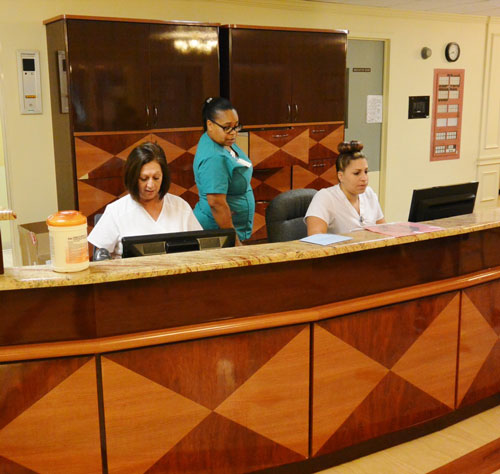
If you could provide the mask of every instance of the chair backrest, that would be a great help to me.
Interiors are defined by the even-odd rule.
[[[303,219],[313,197],[317,191],[314,189],[297,189],[282,193],[273,199],[268,206],[266,210],[266,224],[269,242],[280,242],[300,239],[307,236],[307,227]]]
[[[101,253],[97,251],[101,250],[93,246],[93,256],[92,260],[95,261],[103,260],[108,258],[103,257]],[[94,216],[94,220],[93,225],[95,227],[99,220],[102,216],[104,214],[100,213],[96,213]]]

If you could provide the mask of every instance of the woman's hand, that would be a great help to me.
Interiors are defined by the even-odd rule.
[[[234,228],[232,220],[232,213],[227,201],[225,194],[207,194],[207,201],[209,205],[212,212],[214,219],[218,225],[220,229],[230,228]],[[235,246],[241,246],[242,244],[236,233]]]

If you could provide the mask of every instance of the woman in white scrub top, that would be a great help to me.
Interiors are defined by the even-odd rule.
[[[338,145],[339,155],[336,162],[339,184],[319,190],[315,195],[307,211],[305,218],[307,225],[308,235],[327,233],[344,234],[360,228],[385,222],[384,216],[380,207],[376,193],[368,185],[368,164],[365,156],[361,151],[364,145],[356,140],[349,142],[343,142]]]
[[[105,248],[113,257],[122,256],[122,246],[121,239],[126,236],[143,235],[189,231],[202,229],[188,203],[179,197],[168,193],[170,185],[170,176],[164,151],[159,145],[148,142],[138,146],[131,152],[126,161],[124,181],[129,194],[109,204],[106,208],[104,213],[88,237],[89,242],[97,248]]]

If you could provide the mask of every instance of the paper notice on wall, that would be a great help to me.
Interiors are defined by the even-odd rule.
[[[382,95],[367,95],[367,108],[366,123],[382,123]]]

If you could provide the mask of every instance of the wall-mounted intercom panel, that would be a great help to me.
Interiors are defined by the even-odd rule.
[[[18,73],[20,102],[21,114],[42,114],[42,104],[40,80],[40,70],[39,51],[18,50],[17,53]]]

